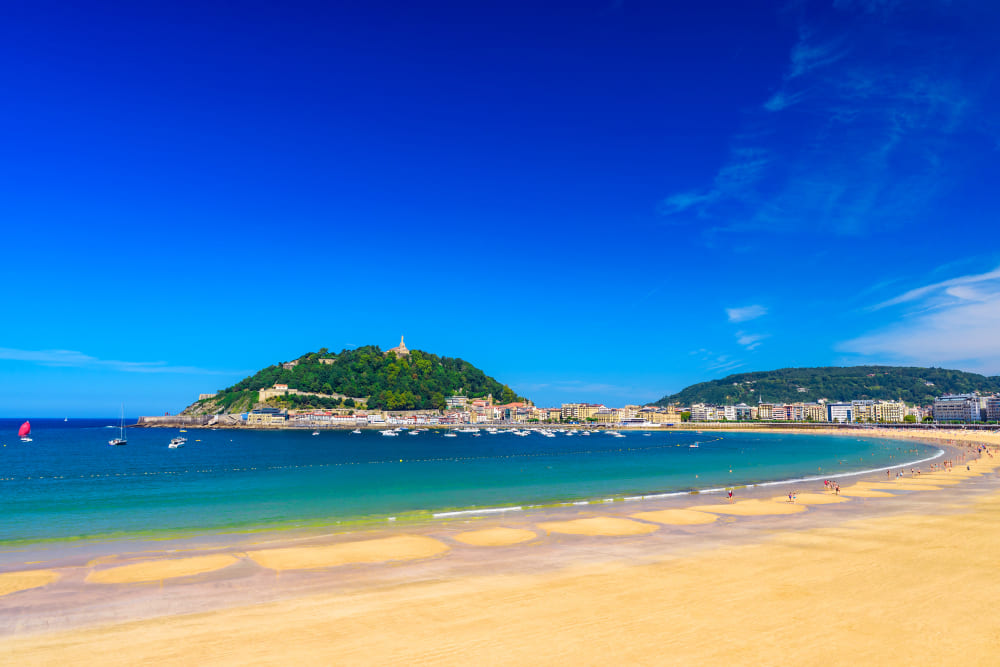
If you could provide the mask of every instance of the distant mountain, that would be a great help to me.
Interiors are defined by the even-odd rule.
[[[459,393],[471,398],[493,395],[496,400],[507,403],[524,399],[509,388],[463,359],[444,357],[417,350],[411,351],[402,346],[386,352],[374,345],[333,353],[324,349],[303,355],[295,360],[272,365],[239,382],[189,406],[182,414],[214,414],[221,411],[231,413],[250,409],[258,402],[258,391],[282,384],[295,391],[269,398],[266,403],[278,407],[308,408],[361,407],[392,410],[427,409],[443,409],[446,397]]]
[[[821,398],[837,401],[868,399],[899,399],[912,404],[928,404],[941,394],[978,392],[985,393],[1000,392],[1000,377],[990,377],[962,371],[934,368],[880,366],[787,368],[770,371],[733,374],[722,379],[692,385],[675,394],[666,396],[653,404],[661,406],[676,404],[687,406],[696,403],[719,404],[739,403],[756,404],[759,399],[765,402],[813,402]]]

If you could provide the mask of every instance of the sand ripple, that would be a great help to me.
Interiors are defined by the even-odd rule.
[[[706,524],[715,522],[718,518],[716,514],[695,511],[687,509],[665,509],[667,510],[649,511],[641,512],[630,515],[634,518],[657,523],[672,525],[691,525]]]
[[[51,583],[60,577],[56,572],[49,570],[30,570],[28,571],[13,572],[0,574],[0,597],[24,590],[40,587]]]
[[[187,558],[150,561],[89,572],[86,578],[86,582],[107,584],[118,583],[136,583],[192,576],[221,569],[236,563],[238,559],[231,555],[220,554]]]
[[[657,531],[660,526],[614,517],[597,517],[581,519],[539,523],[538,527],[548,532],[593,536],[619,536],[648,534]]]
[[[507,546],[522,543],[538,537],[534,531],[523,529],[516,529],[500,527],[496,528],[465,532],[452,536],[456,541],[473,546]]]
[[[448,546],[438,540],[422,536],[402,535],[392,537],[319,546],[307,546],[261,550],[248,552],[247,556],[263,567],[276,570],[312,569],[332,567],[351,564],[420,559],[439,555],[449,551]]]
[[[750,516],[791,514],[807,511],[805,505],[787,503],[781,504],[768,501],[754,500],[749,500],[732,503],[723,503],[715,505],[701,505],[688,508],[692,510],[739,516]]]

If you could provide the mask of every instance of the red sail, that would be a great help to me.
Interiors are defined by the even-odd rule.
[[[18,433],[18,437],[24,437],[30,434],[31,429],[30,422],[26,420],[21,426]]]

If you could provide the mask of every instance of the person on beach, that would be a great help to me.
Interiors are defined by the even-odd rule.
[[[728,499],[729,503],[733,503],[733,489],[728,489],[727,494],[728,492]]]
[[[840,487],[839,483],[835,483],[835,494],[839,496],[840,491]]]

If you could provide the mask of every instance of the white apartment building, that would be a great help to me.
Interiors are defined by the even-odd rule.
[[[853,403],[829,403],[827,406],[827,421],[837,423],[849,423],[854,421]]]

